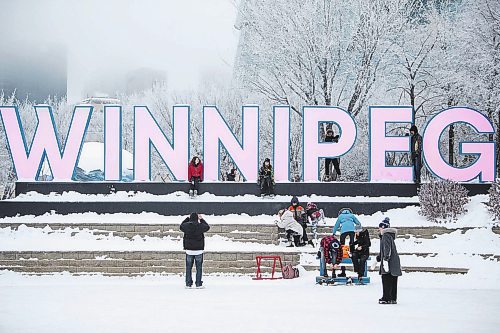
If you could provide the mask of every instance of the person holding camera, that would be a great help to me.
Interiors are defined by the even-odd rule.
[[[204,233],[208,231],[210,227],[200,214],[192,213],[180,224],[180,230],[184,233],[183,242],[183,247],[186,252],[186,276],[185,278],[186,288],[191,288],[193,283],[192,276],[192,268],[194,263],[196,267],[196,277],[195,284],[196,288],[203,288],[202,273],[204,246],[205,245],[204,238]]]

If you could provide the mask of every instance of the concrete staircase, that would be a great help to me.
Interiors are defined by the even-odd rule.
[[[149,273],[165,273],[176,274],[185,272],[185,253],[181,251],[171,251],[167,252],[151,251],[38,251],[7,252],[0,252],[0,269],[7,269],[13,271],[32,274],[43,274],[59,272],[68,272],[74,274],[80,274],[99,273],[105,275],[123,275],[130,276],[143,275]],[[280,255],[284,264],[289,263],[295,266],[299,263],[300,253],[264,252],[260,253],[250,252],[207,252],[204,256],[203,273],[256,274],[256,255]],[[261,272],[267,273],[271,272],[272,261],[262,260]]]
[[[31,274],[48,274],[65,271],[74,274],[94,274],[134,276],[155,273],[179,274],[184,272],[184,251],[62,251],[0,251],[0,268]],[[275,214],[279,208],[287,207],[290,203],[267,200],[246,203],[242,197],[242,201],[206,201],[190,200],[183,202],[97,201],[70,202],[56,201],[0,201],[0,217],[22,215],[39,215],[54,210],[59,214],[85,212],[108,213],[121,212],[139,213],[143,211],[154,212],[165,215],[186,215],[192,211],[198,211],[207,214],[225,215],[231,213],[245,213],[249,215]],[[308,195],[315,193],[332,197],[332,202],[320,202],[328,217],[335,217],[339,209],[347,205],[359,213],[369,214],[416,203],[381,200],[377,202],[342,202],[334,196],[390,196],[411,197],[416,195],[416,188],[413,184],[351,183],[286,183],[277,185],[278,194]],[[61,232],[71,228],[68,238],[82,232],[117,237],[129,240],[135,237],[147,237],[159,239],[167,237],[180,240],[182,236],[178,224],[130,223],[102,223],[97,220],[91,223],[22,223],[29,228],[51,228],[47,232]],[[275,251],[207,251],[204,258],[204,273],[256,274],[256,255],[280,255],[284,263],[299,264],[302,252],[316,253],[311,247],[290,249],[277,247]],[[163,195],[186,189],[187,183],[48,183],[18,183],[15,190],[18,195],[34,190],[40,193],[61,192],[69,190],[92,194],[106,194],[118,191],[135,191]],[[269,224],[212,224],[207,237],[220,236],[237,243],[278,244],[285,234],[269,220]],[[204,183],[202,190],[218,195],[256,194],[256,184],[242,183]],[[431,239],[439,235],[457,231],[466,232],[469,228],[450,229],[435,226],[431,227],[398,227],[398,237],[413,237],[421,239]],[[467,273],[466,268],[420,267],[404,267],[404,270],[441,273]],[[13,219],[0,219],[0,228],[19,230],[22,224]],[[488,186],[483,184],[467,184],[470,194],[486,193]],[[319,226],[318,233],[319,238],[331,234],[332,226]],[[432,253],[402,253],[402,258],[412,255],[427,256],[436,255]],[[270,273],[270,261],[263,261],[263,272]],[[303,265],[306,270],[318,270],[317,264]],[[372,237],[377,238],[377,228],[368,228]],[[500,228],[496,227],[493,231],[500,234]],[[498,262],[498,254],[492,254]]]

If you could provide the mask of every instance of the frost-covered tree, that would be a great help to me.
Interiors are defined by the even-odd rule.
[[[401,30],[404,23],[404,13],[411,9],[413,1],[397,0],[350,1],[322,0],[302,1],[296,0],[260,1],[248,0],[241,4],[240,23],[246,49],[240,51],[240,70],[245,71],[243,84],[268,97],[273,103],[290,105],[299,114],[301,105],[342,105],[354,116],[360,113],[369,97],[380,67],[389,46],[387,37]]]

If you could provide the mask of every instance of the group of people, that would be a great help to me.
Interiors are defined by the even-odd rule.
[[[409,135],[411,136],[410,141],[411,165],[412,163],[414,181],[417,185],[421,183],[422,153],[422,137],[418,132],[417,126],[413,125],[410,129]],[[266,158],[259,170],[258,181],[261,197],[270,196],[272,199],[275,195],[275,185],[274,174],[270,159]],[[188,166],[188,179],[190,183],[190,188],[189,192],[190,196],[196,196],[199,191],[199,183],[203,181],[203,165],[199,157],[194,156]],[[327,181],[336,180],[341,174],[339,158],[325,158],[325,175],[323,180]],[[337,143],[339,139],[339,135],[334,135],[333,129],[327,129],[324,141]],[[236,168],[232,168],[226,175],[226,181],[235,181],[239,180],[238,174]]]
[[[307,230],[309,223],[312,227],[314,238],[317,239],[317,227],[320,222],[324,221],[324,215],[323,210],[318,208],[317,205],[311,202],[307,203],[306,209],[300,205],[298,198],[295,195],[291,200],[291,205],[286,209],[281,209],[278,213],[279,219],[275,221],[277,226],[284,229],[286,233],[286,237],[289,243],[288,247],[297,247],[309,245],[314,247],[315,245],[312,241],[308,239]]]
[[[366,262],[369,256],[371,243],[369,231],[364,228],[348,207],[341,210],[332,234],[321,239],[318,254],[323,268],[323,276],[328,277],[326,264],[332,264],[332,277],[346,277],[345,266],[340,266],[344,255],[342,246],[347,238],[349,238],[350,255],[352,260],[354,272],[358,274],[358,283],[362,283],[366,267]],[[379,300],[379,304],[397,304],[397,289],[398,277],[402,275],[400,260],[395,243],[397,230],[390,227],[390,220],[387,216],[379,225],[380,249],[376,259],[380,264],[379,273],[382,277],[383,295]],[[205,242],[203,234],[211,228],[200,214],[191,213],[189,217],[183,220],[179,229],[184,233],[183,245],[186,255],[186,271],[185,282],[186,288],[193,288],[192,269],[194,264],[196,267],[196,275],[194,283],[196,288],[203,288],[202,274],[203,258]],[[280,211],[280,221],[286,221],[277,223],[279,227],[285,228],[288,234],[294,237],[294,246],[314,245],[312,241],[308,241],[305,228],[295,220],[295,216],[302,217],[308,214],[299,204],[298,200],[295,196],[289,209]],[[340,241],[335,237],[336,230],[340,230]],[[342,272],[337,276],[335,271],[340,268]]]
[[[332,278],[339,277],[346,277],[345,267],[339,265],[344,257],[343,246],[345,241],[349,236],[349,254],[352,260],[354,272],[358,274],[358,283],[363,285],[363,277],[365,276],[366,262],[369,257],[371,243],[369,231],[363,228],[361,224],[349,208],[341,210],[331,235],[323,237],[320,243],[320,250],[317,255],[321,260],[321,265],[323,272],[323,277],[329,277],[326,268],[326,264],[332,264]],[[397,287],[398,277],[402,275],[400,260],[395,243],[397,232],[395,228],[390,227],[390,218],[386,217],[379,224],[380,249],[376,259],[380,264],[379,273],[382,277],[383,295],[379,300],[379,304],[397,304]],[[340,230],[340,241],[335,236],[337,230]],[[340,268],[342,272],[337,276],[335,272]]]

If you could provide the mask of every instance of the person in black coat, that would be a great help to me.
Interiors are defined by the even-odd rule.
[[[258,183],[260,187],[261,193],[261,197],[264,197],[266,195],[273,197],[275,196],[274,187],[275,184],[274,179],[274,174],[272,166],[270,163],[270,159],[266,158],[262,166],[259,171],[259,178]]]
[[[334,168],[337,175],[340,176],[341,174],[339,160],[339,158],[325,158],[325,177],[328,182],[330,179],[331,166],[332,164]],[[332,129],[328,129],[326,133],[325,140],[323,141],[328,142],[333,142],[338,143],[339,137],[339,135],[334,135],[334,133]],[[337,178],[335,177],[334,181]]]
[[[377,261],[381,262],[379,272],[382,278],[383,292],[383,296],[379,300],[379,304],[397,304],[397,287],[398,277],[402,275],[400,260],[396,247],[395,242],[397,231],[395,228],[391,228],[389,218],[386,217],[379,225],[380,237],[380,252],[377,256]]]
[[[185,280],[187,288],[191,288],[193,283],[192,276],[192,272],[193,262],[196,266],[196,279],[195,284],[197,288],[202,288],[202,274],[203,256],[205,243],[204,238],[204,233],[208,231],[210,227],[200,214],[192,213],[180,224],[180,230],[184,232],[183,243],[183,247],[186,252],[186,276]]]
[[[226,174],[226,180],[229,181],[235,182],[236,180],[236,168],[232,168],[230,172]]]
[[[411,159],[413,168],[414,176],[414,181],[417,185],[421,183],[421,179],[422,157],[422,140],[423,142],[422,136],[418,132],[416,125],[412,125],[410,129],[411,141]]]
[[[361,225],[355,225],[355,240],[350,246],[350,250],[352,255],[352,259],[354,270],[358,275],[358,284],[363,284],[362,279],[365,274],[365,265],[367,260],[369,256],[369,249],[371,245],[370,235],[367,229],[363,229]]]

